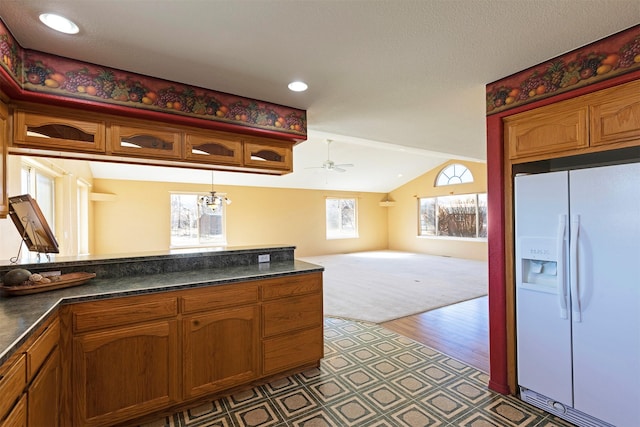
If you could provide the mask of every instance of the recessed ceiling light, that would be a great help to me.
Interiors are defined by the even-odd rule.
[[[289,83],[288,88],[293,91],[297,92],[301,92],[307,90],[308,86],[307,84],[301,81],[296,81]]]
[[[42,13],[39,17],[42,22],[49,27],[57,31],[67,34],[77,34],[79,31],[79,27],[73,22],[66,18],[56,14],[48,13]]]

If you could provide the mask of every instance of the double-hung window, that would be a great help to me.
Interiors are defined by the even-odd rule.
[[[225,216],[225,203],[221,203],[214,210],[202,202],[203,194],[172,193],[170,201],[171,205],[171,247],[186,247],[205,246],[226,245]]]
[[[326,239],[358,238],[357,215],[357,202],[355,198],[326,198]]]

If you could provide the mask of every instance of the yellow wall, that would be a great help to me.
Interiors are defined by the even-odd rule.
[[[216,185],[216,191],[226,193],[233,202],[227,206],[227,246],[262,245],[279,244],[296,246],[296,257],[386,249],[388,245],[387,208],[380,207],[378,203],[385,195],[381,193],[358,193],[331,191],[249,187]],[[94,253],[100,255],[147,251],[167,250],[170,244],[169,228],[170,220],[169,192],[209,192],[211,186],[192,184],[94,179],[93,192],[115,194],[115,201],[93,201],[94,223]],[[347,197],[356,197],[358,201],[358,218],[359,238],[351,239],[325,240],[325,198],[330,196]]]
[[[473,162],[459,161],[451,161],[442,164],[423,175],[394,190],[389,194],[389,198],[396,201],[396,205],[388,208],[389,232],[389,249],[394,250],[449,256],[453,257],[480,260],[487,260],[487,244],[486,239],[480,240],[462,239],[443,237],[418,237],[418,198],[449,195],[454,194],[483,193],[487,192],[486,164]],[[437,187],[433,186],[438,174],[444,167],[452,163],[459,163],[464,165],[472,172],[474,179],[474,183]]]
[[[216,185],[216,191],[226,192],[233,203],[228,206],[227,233],[229,246],[262,245],[295,245],[297,257],[387,249],[481,260],[487,260],[487,244],[485,240],[474,241],[467,239],[417,237],[418,219],[418,198],[444,195],[486,192],[486,165],[482,163],[455,161],[468,167],[474,176],[474,183],[434,188],[434,182],[440,170],[452,162],[445,163],[391,192],[388,196],[397,202],[393,207],[380,207],[378,203],[386,197],[381,193],[360,193],[320,190],[307,190]],[[69,162],[62,167],[93,184],[91,191],[100,195],[113,193],[113,197],[96,197],[107,201],[94,201],[90,203],[90,248],[92,254],[103,255],[162,250],[169,249],[170,192],[210,192],[210,185],[203,185],[159,182],[92,179],[88,170],[73,168]],[[325,236],[325,197],[356,197],[358,201],[359,238],[351,239],[327,240]],[[20,241],[20,237],[8,218],[0,221],[0,232],[9,238],[0,240],[0,259],[8,259],[16,254]],[[9,193],[14,196],[19,190],[20,165],[18,156],[9,156]],[[55,231],[61,247],[65,242],[64,233],[73,225],[58,223]],[[75,212],[74,206],[66,206],[66,211]]]

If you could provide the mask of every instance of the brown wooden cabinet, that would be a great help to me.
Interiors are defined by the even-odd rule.
[[[59,346],[60,328],[57,316],[46,323],[29,338],[15,354],[14,358],[5,363],[0,369],[0,426],[58,427],[60,419],[60,392],[61,388]]]
[[[239,308],[217,310],[185,316],[182,321],[183,325],[184,371],[183,377],[185,397],[190,398],[208,394],[250,382],[259,376],[259,306],[253,305]]]
[[[0,366],[0,421],[4,421],[14,409],[14,407],[22,397],[26,384],[26,359],[24,354],[20,354],[15,358]],[[15,414],[11,417],[16,418]]]
[[[294,367],[313,363],[321,359],[324,353],[323,328],[322,277],[320,273],[310,274],[271,279],[261,281],[263,302],[262,312],[263,334],[263,374],[270,374],[281,372]]]
[[[175,406],[192,402],[278,374],[287,373],[318,364],[323,354],[322,272],[275,278],[78,303],[64,306],[61,310],[62,325],[66,326],[68,336],[62,338],[62,370],[66,369],[62,387],[62,425],[103,426],[121,423]],[[33,390],[48,388],[43,384],[53,384],[55,376],[47,367],[55,352],[39,371],[43,385]],[[32,357],[34,364],[41,359],[36,352]],[[44,333],[41,342],[52,341]]]
[[[182,155],[182,135],[179,130],[166,127],[154,127],[150,125],[112,123],[110,126],[110,152],[114,154],[139,157],[144,158],[154,158],[174,160],[179,160]]]
[[[259,346],[260,338],[259,292],[258,285],[254,283],[217,286],[187,291],[180,298],[180,307],[182,314],[183,366],[184,397],[188,399],[226,389],[249,382],[259,376],[260,350]]]
[[[504,118],[505,134],[505,142],[509,148],[510,158],[520,158],[578,149],[585,148],[589,146],[588,133],[588,107],[579,102],[573,100],[567,102],[554,104]]]
[[[0,99],[0,219],[7,218],[9,209],[8,203],[7,182],[7,153],[9,137],[9,128],[8,124],[9,116],[9,110],[7,105]]]
[[[244,146],[243,165],[249,167],[270,170],[292,171],[292,147],[282,144],[282,142],[265,140],[261,141],[255,139],[245,138],[243,140]]]
[[[48,150],[56,150],[103,154],[105,150],[105,122],[96,116],[89,117],[71,110],[61,109],[40,108],[36,109],[22,107],[15,110],[13,114],[14,122],[13,140],[11,145],[21,147],[38,148]]]
[[[74,425],[101,426],[122,421],[169,406],[179,401],[178,373],[179,357],[177,310],[176,297],[156,296],[139,296],[78,304],[71,309],[73,318],[72,361],[73,391]]]
[[[31,427],[38,427],[42,426],[55,427],[60,425],[59,417],[61,380],[60,375],[60,352],[57,345],[43,364],[39,373],[34,379],[27,390],[28,404],[28,425]]]
[[[190,126],[170,125],[150,120],[123,118],[119,116],[27,103],[19,103],[9,107],[0,105],[0,133],[7,133],[6,146],[0,147],[0,161],[6,162],[6,154],[41,155],[52,157],[67,157],[98,161],[108,161],[165,166],[194,167],[205,165],[226,170],[275,174],[284,174],[292,172],[293,142],[269,138],[199,128]],[[10,136],[3,121],[9,119],[13,124],[13,131]],[[2,207],[0,203],[0,218],[2,215]]]
[[[29,384],[27,389],[28,413],[28,424],[32,427],[36,427],[45,425],[55,427],[59,426],[61,378],[61,372],[59,348],[60,334],[60,324],[57,316],[37,334],[34,342],[26,349],[26,370],[27,380]]]
[[[632,146],[640,139],[640,81],[633,81],[623,85],[541,107],[504,118],[504,138],[509,159],[519,162],[541,160]]]
[[[3,421],[0,421],[0,427],[28,427],[27,420],[27,396],[23,394],[19,400],[12,409]],[[48,425],[47,423],[42,425]]]
[[[242,166],[242,141],[240,136],[216,132],[211,132],[204,133],[185,132],[184,159],[190,161],[209,164],[217,164],[238,166]]]
[[[92,426],[108,425],[169,406],[179,401],[179,392],[177,383],[178,359],[178,333],[176,320],[161,320],[147,323],[135,324],[102,331],[91,332],[73,337],[73,353],[74,419],[76,424]]]
[[[605,145],[636,140],[640,140],[640,81],[634,81],[629,83],[599,92],[590,103],[590,142],[592,146]]]

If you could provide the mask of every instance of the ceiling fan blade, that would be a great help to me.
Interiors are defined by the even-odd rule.
[[[332,168],[328,170],[330,170],[341,173],[346,171],[347,170],[343,169],[337,165]]]
[[[336,164],[333,166],[338,167],[342,167],[340,168],[349,167],[354,167],[354,164]]]

